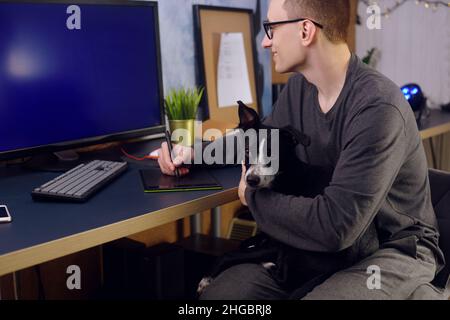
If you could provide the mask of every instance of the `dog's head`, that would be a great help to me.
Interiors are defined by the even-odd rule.
[[[280,128],[276,128],[263,125],[261,120],[256,111],[248,107],[239,100],[239,128],[245,132],[251,131],[255,133],[257,138],[256,146],[250,141],[246,140],[245,145],[245,163],[247,167],[246,181],[249,186],[256,188],[269,188],[277,177],[289,168],[294,168],[294,163],[298,162],[295,151],[296,147],[300,144],[307,146],[310,144],[310,138],[304,134],[290,126]],[[278,169],[275,173],[271,165],[273,161],[277,161]]]

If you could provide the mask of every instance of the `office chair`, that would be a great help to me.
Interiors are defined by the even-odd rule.
[[[444,254],[446,261],[446,265],[444,269],[440,271],[440,272],[432,283],[436,285],[440,283],[446,285],[447,291],[447,295],[450,296],[450,284],[449,280],[450,272],[450,172],[447,172],[433,169],[429,169],[429,174],[431,190],[432,202],[437,217],[440,234],[440,247]]]
[[[446,172],[433,169],[429,169],[429,174],[432,202],[438,222],[440,234],[440,238],[439,245],[444,254],[447,263],[444,269],[439,272],[431,283],[424,284],[420,286],[408,297],[413,300],[439,300],[450,299],[450,283],[449,279],[450,273],[450,172]],[[325,281],[329,275],[325,275],[312,280],[296,290],[291,294],[290,299],[301,299],[318,285]]]

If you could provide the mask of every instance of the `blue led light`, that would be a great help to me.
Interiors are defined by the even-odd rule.
[[[414,112],[419,112],[421,113],[426,107],[426,102],[427,100],[423,93],[423,92],[420,86],[416,83],[410,83],[402,86],[400,90],[402,91],[402,93]]]

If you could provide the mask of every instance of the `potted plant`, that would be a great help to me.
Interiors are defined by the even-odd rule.
[[[165,99],[165,111],[169,121],[169,125],[171,132],[175,131],[177,129],[184,129],[188,131],[189,135],[187,141],[182,142],[187,146],[191,146],[194,144],[195,134],[194,126],[198,108],[198,106],[203,96],[204,88],[196,88],[192,89],[185,89],[183,88],[175,90],[175,89],[170,90]]]

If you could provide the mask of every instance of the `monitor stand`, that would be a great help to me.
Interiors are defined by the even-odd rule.
[[[35,171],[60,172],[65,172],[80,164],[80,157],[76,152],[72,151],[65,151],[63,152],[49,153],[41,154],[34,156],[28,161],[24,164],[24,168]]]
[[[86,163],[93,160],[122,161],[120,149],[114,147],[112,148],[102,149],[97,151],[87,152],[83,152],[79,154],[73,150],[69,150],[60,152],[40,154],[32,157],[30,160],[23,164],[24,168],[35,171],[61,172],[65,172],[73,168],[82,163]]]
[[[79,160],[80,157],[78,153],[72,150],[68,150],[64,151],[54,152],[54,154],[60,161],[65,162],[71,162]]]

